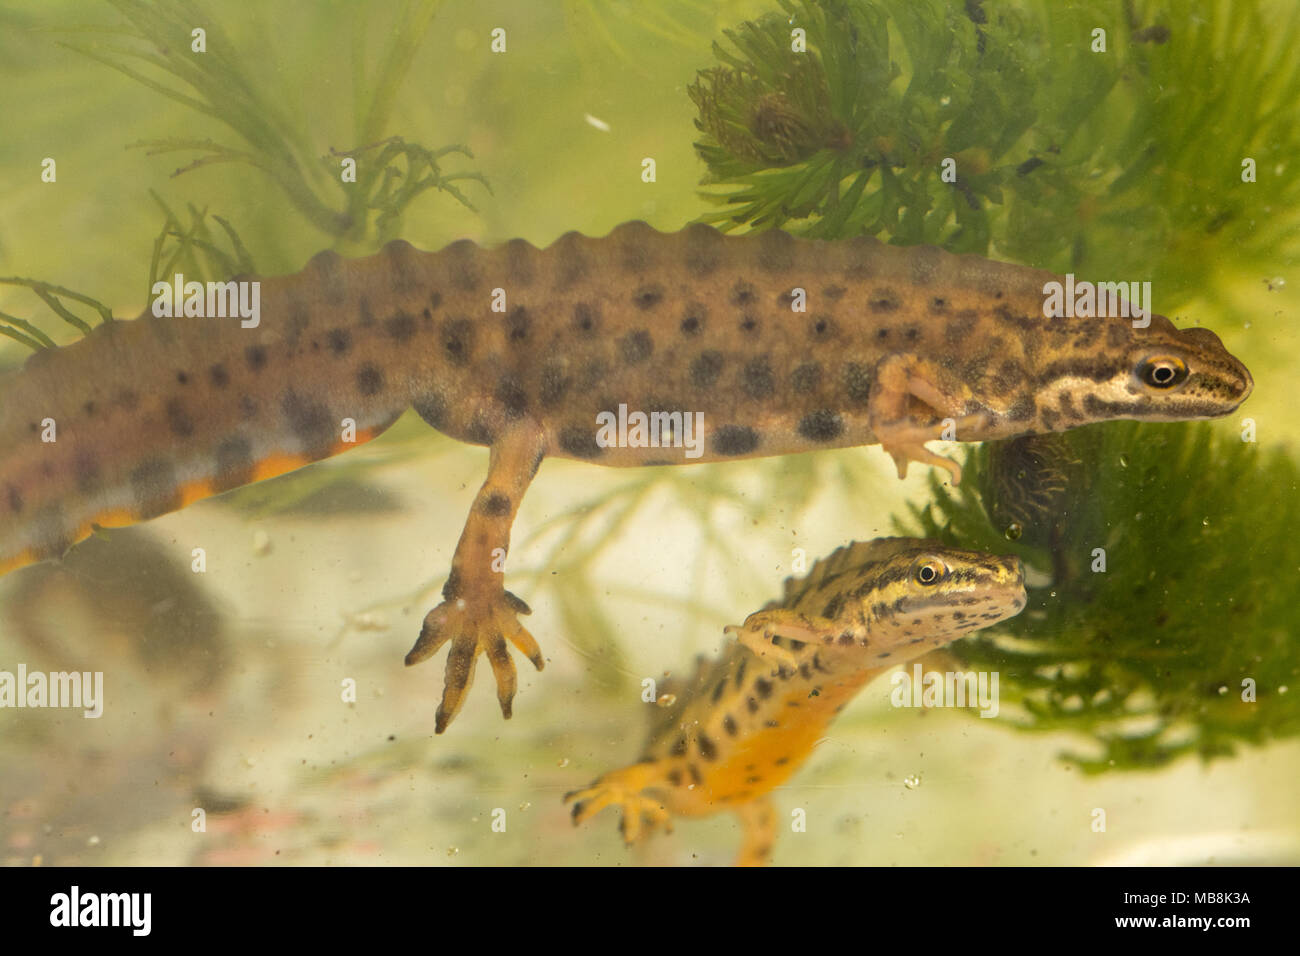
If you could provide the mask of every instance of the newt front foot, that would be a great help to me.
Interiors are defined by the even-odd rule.
[[[516,670],[507,645],[507,640],[527,657],[540,672],[544,667],[544,660],[535,639],[518,620],[517,615],[532,613],[527,604],[508,591],[501,591],[494,599],[472,601],[462,598],[443,602],[426,615],[419,638],[404,660],[409,667],[433,655],[447,642],[451,644],[446,666],[444,692],[435,717],[435,733],[442,734],[459,711],[472,682],[479,652],[486,654],[497,682],[497,695],[503,716],[508,720],[512,714],[512,702],[517,686]]]

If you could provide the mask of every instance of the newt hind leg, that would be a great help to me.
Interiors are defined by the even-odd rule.
[[[479,653],[485,654],[493,671],[501,713],[509,720],[518,676],[507,644],[513,644],[541,671],[545,661],[534,638],[518,619],[518,615],[532,613],[528,605],[503,587],[504,558],[508,550],[511,527],[520,502],[546,451],[540,427],[524,422],[504,434],[492,445],[488,476],[477,495],[458,544],[441,603],[426,616],[419,637],[404,661],[409,666],[427,659],[450,642],[443,693],[435,718],[435,733],[442,734],[459,711],[472,682]]]

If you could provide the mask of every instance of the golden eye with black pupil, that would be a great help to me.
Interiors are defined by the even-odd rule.
[[[931,586],[937,583],[944,575],[946,568],[939,560],[931,559],[919,564],[914,575],[915,581],[922,586]]]
[[[1142,382],[1150,387],[1158,389],[1168,389],[1179,385],[1187,378],[1188,372],[1187,366],[1181,359],[1171,356],[1158,356],[1145,359],[1138,366],[1137,373]]]

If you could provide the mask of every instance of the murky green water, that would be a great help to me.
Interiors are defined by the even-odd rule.
[[[831,156],[844,164],[834,200],[845,203],[860,170],[889,166],[897,183],[923,181],[952,147],[960,169],[1012,170],[963,203],[985,217],[900,221],[882,233],[968,247],[987,229],[990,257],[1155,281],[1156,311],[1213,328],[1254,373],[1255,392],[1240,412],[1209,426],[1216,442],[1236,443],[1251,418],[1253,447],[1196,451],[1179,469],[1165,468],[1159,428],[1111,433],[1075,448],[1091,465],[1058,536],[1045,544],[969,523],[979,501],[954,511],[955,538],[1026,557],[1039,601],[1069,605],[1023,621],[1003,649],[1043,648],[1056,662],[970,649],[963,659],[1007,670],[1000,717],[890,707],[888,680],[871,684],[836,722],[803,769],[778,791],[777,864],[1299,863],[1300,615],[1284,606],[1300,566],[1294,551],[1297,340],[1295,155],[1267,124],[1296,109],[1283,68],[1254,90],[1213,54],[1227,43],[1255,49],[1264,63],[1292,33],[1289,4],[1138,4],[1130,24],[1123,4],[1024,4],[1019,66],[1024,88],[1055,58],[1117,72],[1114,87],[1061,82],[1061,99],[995,105],[1004,88],[989,85],[963,144],[941,99],[967,96],[985,65],[915,39],[966,8],[935,3],[890,26],[899,90],[913,84],[918,112],[892,127],[887,99],[839,91],[825,122],[804,111],[784,129],[788,144],[760,159],[791,178]],[[553,460],[543,465],[516,522],[509,573],[548,661],[544,673],[522,668],[512,721],[501,721],[486,666],[449,732],[433,736],[443,658],[407,670],[401,663],[441,586],[488,453],[438,436],[411,415],[380,440],[328,462],[81,544],[65,559],[0,578],[0,669],[103,671],[105,714],[94,721],[60,710],[0,710],[0,858],[8,863],[719,864],[731,861],[739,833],[730,815],[687,821],[630,852],[621,845],[612,811],[575,830],[561,796],[637,756],[648,715],[641,682],[685,671],[722,645],[722,631],[777,595],[798,548],[815,558],[848,541],[918,529],[908,510],[935,500],[925,468],[900,483],[879,447],[680,469],[618,471]],[[710,45],[743,20],[776,13],[820,51],[817,17],[763,3],[539,3],[436,4],[401,25],[398,4],[366,4],[364,16],[291,3],[224,3],[206,22],[206,57],[232,56],[300,165],[395,134],[434,150],[457,143],[473,152],[440,157],[441,173],[478,172],[491,184],[454,180],[473,210],[437,188],[412,201],[400,221],[330,236],[302,197],[246,163],[218,163],[171,177],[204,149],[150,155],[139,140],[213,141],[248,150],[235,131],[58,42],[131,43],[75,27],[123,25],[110,4],[9,3],[0,8],[0,275],[35,277],[88,293],[126,317],[143,309],[165,202],[183,232],[196,209],[229,221],[264,275],[296,271],[322,247],[362,255],[388,226],[423,250],[468,237],[487,245],[521,236],[542,247],[570,229],[597,236],[632,218],[672,231],[720,207],[703,199],[691,82],[719,63]],[[1211,76],[1142,106],[1142,77],[1199,55]],[[0,311],[31,320],[62,343],[76,335],[24,288],[0,285]],[[787,229],[833,221],[841,236],[870,224],[813,201]],[[1002,110],[1033,116],[1021,138],[995,144],[980,123]],[[1088,560],[1094,546],[1111,555],[1105,586],[1062,569]],[[301,177],[311,195],[340,198],[324,160]],[[1070,89],[1113,97],[1081,123]],[[1212,160],[1159,149],[1174,135],[1204,144]],[[908,141],[909,124],[951,132],[929,144]],[[180,89],[176,79],[100,47],[99,51]],[[5,340],[0,365],[21,363],[24,347]],[[1091,53],[1093,27],[1107,30],[1110,52]],[[1242,158],[1255,157],[1256,183],[1242,183]],[[194,547],[210,555],[205,573],[190,570]],[[44,158],[56,159],[57,182],[41,182]],[[983,54],[1001,55],[994,21]],[[208,219],[211,240],[229,251],[225,233]],[[1186,632],[1160,632],[1170,612]],[[1031,154],[1048,166],[1016,173]],[[805,810],[806,832],[784,824]]]

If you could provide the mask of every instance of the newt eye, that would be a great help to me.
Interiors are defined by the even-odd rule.
[[[923,586],[930,586],[935,584],[943,577],[947,570],[946,566],[941,562],[935,559],[929,559],[918,565],[914,575],[915,582]]]
[[[1148,386],[1159,389],[1168,389],[1180,384],[1187,378],[1188,372],[1187,366],[1181,359],[1171,356],[1159,356],[1145,359],[1138,365],[1137,372],[1140,379]]]

